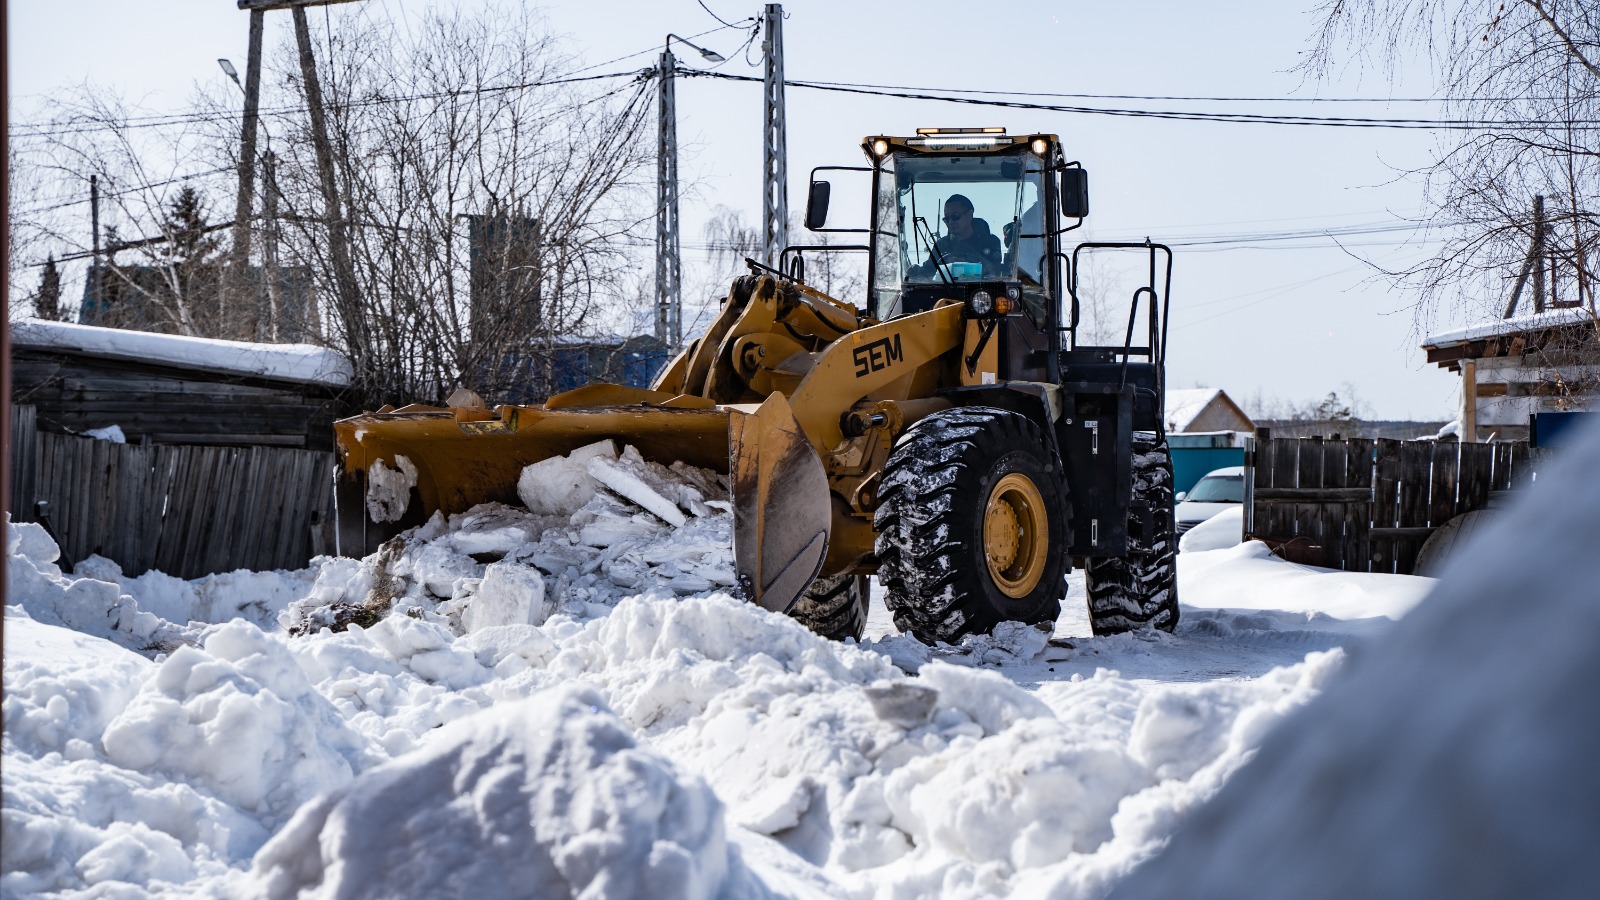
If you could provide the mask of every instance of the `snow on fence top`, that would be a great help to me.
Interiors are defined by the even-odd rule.
[[[128,360],[148,362],[270,379],[342,387],[352,383],[353,370],[347,358],[332,349],[303,344],[264,344],[155,333],[30,319],[12,323],[12,344],[17,347],[63,350]]]

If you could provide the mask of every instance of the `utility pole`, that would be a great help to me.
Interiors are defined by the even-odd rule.
[[[681,324],[681,278],[674,72],[676,61],[670,50],[670,37],[658,64],[658,191],[656,249],[657,293],[655,336],[668,346],[670,352],[676,352],[682,341]]]
[[[90,180],[91,226],[92,232],[92,250],[90,276],[91,296],[99,314],[104,312],[105,299],[102,294],[101,258],[100,199],[98,175],[92,174]],[[80,310],[80,321],[84,318]]]
[[[277,248],[278,204],[275,176],[275,155],[268,151],[263,160],[263,188],[265,212],[263,226],[263,273],[268,301],[267,332],[265,336],[270,343],[280,341],[283,332]],[[297,341],[304,340],[304,334],[296,336]]]
[[[324,214],[329,234],[329,246],[341,323],[349,329],[347,349],[357,370],[362,371],[367,361],[363,358],[370,349],[366,340],[366,331],[355,287],[346,227],[335,180],[333,157],[327,134],[320,84],[316,72],[308,24],[303,5],[294,5],[292,9],[303,82],[308,104],[310,122],[320,184],[324,199]]]
[[[776,3],[768,3],[765,8],[765,37],[763,48],[765,56],[764,103],[765,110],[763,134],[764,164],[763,172],[764,262],[770,266],[776,266],[787,243],[788,206],[787,201],[786,138],[784,99],[784,74],[782,40],[782,6]]]
[[[1533,280],[1533,304],[1535,313],[1544,311],[1545,272],[1544,264],[1546,237],[1546,227],[1543,195],[1535,195],[1533,205],[1533,232],[1528,252],[1502,317],[1507,320],[1515,315],[1522,291],[1531,273]]]
[[[352,0],[236,0],[238,9],[252,12],[252,28],[255,15],[271,10],[289,9],[293,17],[301,72],[307,102],[320,186],[324,201],[324,217],[328,231],[328,246],[340,323],[346,327],[346,349],[359,376],[365,372],[369,347],[349,249],[347,226],[340,204],[334,173],[334,161],[328,138],[320,83],[317,76],[305,8],[309,6],[327,6]]]
[[[261,59],[264,21],[264,10],[250,9],[249,41],[244,88],[244,114],[241,135],[237,198],[229,270],[226,283],[230,286],[224,301],[236,307],[247,298],[249,256],[251,237],[250,219],[253,205]],[[259,309],[251,309],[253,319],[259,320]]]

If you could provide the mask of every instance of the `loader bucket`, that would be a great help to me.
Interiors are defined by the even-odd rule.
[[[734,554],[738,577],[747,598],[777,612],[785,612],[818,574],[830,534],[831,514],[827,480],[819,457],[807,441],[782,394],[756,406],[715,406],[680,397],[675,405],[662,405],[663,395],[632,389],[594,386],[554,398],[544,406],[502,406],[495,409],[411,406],[388,412],[362,414],[334,423],[340,461],[336,498],[341,554],[363,556],[403,530],[425,523],[436,511],[454,515],[486,501],[518,505],[517,483],[524,466],[609,438],[638,448],[644,457],[663,464],[681,461],[730,476],[735,519]],[[657,401],[618,405],[574,406],[567,403],[595,400],[640,400],[647,396]]]

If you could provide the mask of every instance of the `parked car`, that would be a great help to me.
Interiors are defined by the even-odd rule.
[[[1244,499],[1244,466],[1236,466],[1213,470],[1201,478],[1190,491],[1178,493],[1175,498],[1178,502],[1175,512],[1176,532],[1181,535],[1202,522],[1227,509],[1241,507]]]

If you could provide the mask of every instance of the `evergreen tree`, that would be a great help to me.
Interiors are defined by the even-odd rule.
[[[170,308],[184,308],[194,333],[212,337],[234,337],[220,296],[221,280],[221,239],[217,232],[209,230],[204,196],[194,187],[185,185],[168,206],[161,228],[166,240],[163,248],[166,258],[163,262],[171,270],[166,289],[171,295],[167,302]]]
[[[180,191],[169,207],[163,230],[168,237],[170,261],[174,266],[192,269],[195,265],[210,262],[220,250],[220,239],[208,231],[204,198],[196,188],[186,185]]]
[[[35,299],[35,310],[38,318],[53,321],[59,321],[61,317],[60,300],[62,292],[60,274],[53,253],[47,260],[42,273],[40,286]]]

